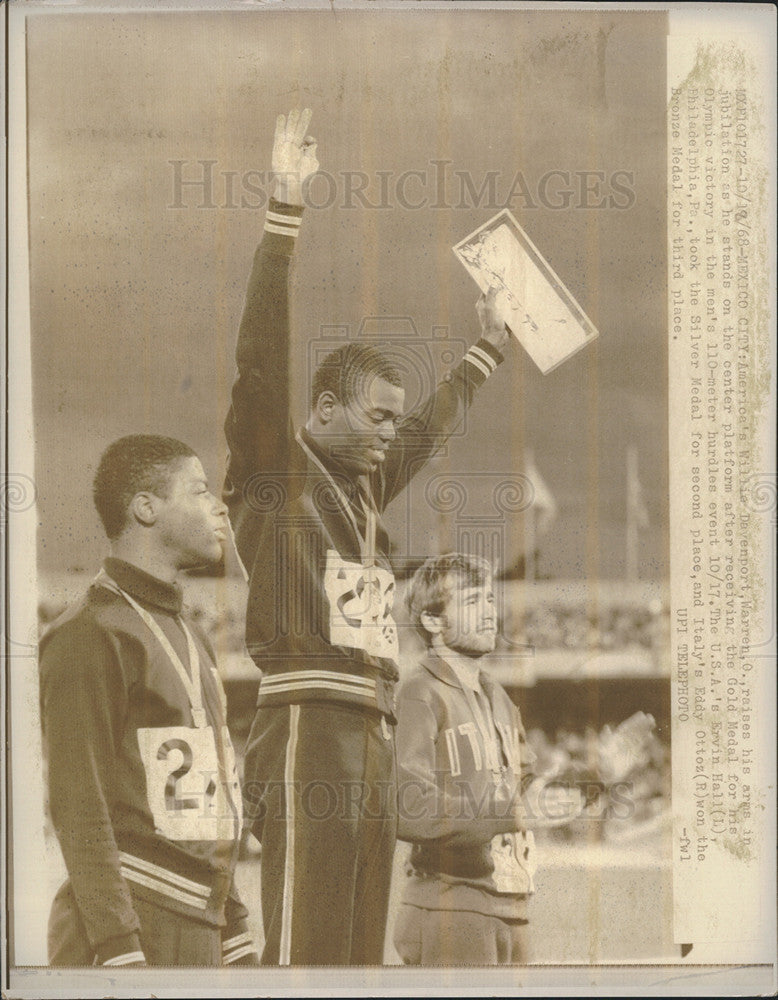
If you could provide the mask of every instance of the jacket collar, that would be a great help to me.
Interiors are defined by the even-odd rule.
[[[109,556],[104,562],[105,571],[119,587],[140,603],[174,615],[180,614],[183,606],[183,597],[181,588],[177,583],[170,584],[147,573],[131,563]]]
[[[306,445],[314,454],[329,473],[333,476],[340,487],[353,500],[354,485],[356,487],[356,477],[348,471],[347,467],[343,465],[341,461],[334,457],[308,431],[304,425],[300,430],[300,436]]]
[[[301,437],[305,444],[334,479],[336,483],[345,494],[352,505],[357,506],[357,498],[359,492],[369,501],[377,496],[377,490],[382,490],[383,478],[383,471],[380,467],[373,474],[356,476],[347,469],[338,459],[333,457],[308,431],[304,425],[299,432]]]
[[[463,690],[460,680],[450,664],[434,650],[430,648],[421,663],[435,678],[450,686]],[[479,681],[489,700],[493,700],[494,683],[485,669],[481,668],[478,674]]]
[[[435,676],[439,680],[451,686],[462,689],[462,685],[457,675],[451,665],[431,647],[427,653],[426,657],[422,660],[422,666]],[[479,671],[479,679],[483,679],[483,671]]]

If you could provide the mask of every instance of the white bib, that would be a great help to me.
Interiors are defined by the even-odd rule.
[[[324,580],[325,590],[330,606],[329,626],[331,644],[362,650],[372,656],[398,660],[398,641],[396,624],[392,616],[395,588],[395,581],[391,571],[378,566],[365,566],[345,560],[334,550],[328,550]]]
[[[242,825],[242,804],[234,752],[225,726],[222,731],[228,792],[220,780],[214,729],[209,726],[196,728],[178,727],[142,728],[137,730],[138,745],[146,776],[147,799],[157,832],[168,839],[176,841],[201,841],[234,840]]]
[[[523,836],[517,833],[496,835],[491,841],[490,854],[494,867],[492,878],[496,891],[505,894],[528,893],[534,892],[533,876],[536,868],[534,837],[531,831],[527,831]],[[528,857],[523,857],[526,848]]]

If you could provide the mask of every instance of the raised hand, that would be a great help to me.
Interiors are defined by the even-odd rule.
[[[289,112],[288,116],[281,115],[277,117],[272,156],[272,169],[276,178],[275,195],[277,200],[290,204],[303,205],[302,192],[304,182],[320,168],[316,155],[317,147],[316,139],[306,134],[312,115],[311,109],[305,109],[301,112],[295,109]]]
[[[476,304],[476,308],[481,328],[481,337],[486,340],[498,350],[504,347],[509,337],[509,332],[497,309],[497,296],[500,289],[496,286],[491,286],[487,293],[481,295]]]
[[[653,717],[643,712],[637,712],[613,730],[606,725],[599,737],[599,771],[604,781],[610,784],[625,779],[633,769],[646,766],[650,759],[650,746],[656,723]]]

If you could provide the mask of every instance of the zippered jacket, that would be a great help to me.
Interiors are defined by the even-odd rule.
[[[404,899],[436,909],[441,893],[440,882],[474,889],[495,897],[525,895],[533,891],[532,835],[526,832],[522,798],[522,778],[529,774],[536,757],[527,742],[519,711],[502,687],[481,670],[479,678],[494,720],[496,758],[490,751],[458,675],[444,659],[432,650],[399,687],[397,739],[398,765],[399,838],[413,844],[410,860],[410,878]]]
[[[53,624],[40,643],[40,697],[51,815],[80,915],[98,963],[127,964],[133,957],[142,960],[133,896],[225,930],[222,941],[248,943],[244,921],[247,913],[235,891],[233,878],[242,822],[242,806],[233,750],[226,726],[226,705],[211,646],[196,626],[183,617],[181,588],[156,579],[122,560],[110,559],[83,599]],[[167,642],[190,675],[198,664],[203,717],[196,726],[190,697],[163,644]],[[157,637],[131,602],[152,618],[164,638]]]
[[[254,258],[237,345],[238,375],[225,428],[230,453],[224,493],[239,555],[249,579],[246,631],[247,649],[262,672],[258,705],[330,700],[373,707],[393,719],[398,637],[391,613],[394,591],[387,534],[380,515],[459,424],[476,391],[503,358],[486,340],[479,340],[452,371],[446,373],[431,397],[404,418],[381,466],[363,483],[357,482],[303,430],[295,434],[290,415],[290,332],[288,282],[293,251],[304,210],[271,200],[262,240]],[[363,557],[370,507],[375,513],[374,565],[368,567]]]

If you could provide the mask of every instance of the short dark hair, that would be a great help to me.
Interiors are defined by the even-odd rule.
[[[380,378],[401,389],[403,385],[400,371],[392,361],[378,349],[368,344],[350,343],[342,346],[325,356],[313,375],[310,404],[314,408],[323,391],[331,391],[342,405],[348,405],[357,397],[361,383],[368,377]]]
[[[196,453],[185,443],[166,436],[138,434],[123,437],[113,442],[102,454],[93,483],[93,497],[95,505],[109,539],[116,539],[126,525],[128,508],[133,498],[140,491],[148,491],[163,498],[167,496],[171,472],[183,459],[196,457]]]
[[[429,646],[431,637],[420,621],[422,614],[441,615],[452,592],[456,587],[463,588],[482,587],[493,575],[493,567],[487,559],[478,556],[453,552],[427,559],[414,573],[405,596],[405,600],[412,623]]]

